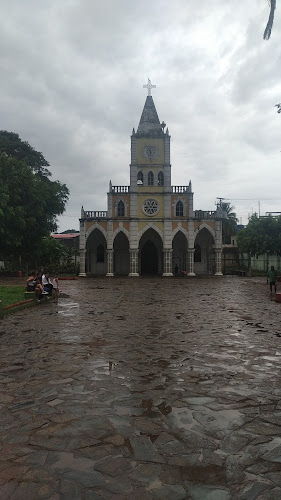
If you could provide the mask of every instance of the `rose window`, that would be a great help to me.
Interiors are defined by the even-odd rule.
[[[151,216],[156,214],[159,210],[159,206],[157,201],[153,199],[147,199],[143,204],[143,205],[142,209],[145,214]]]

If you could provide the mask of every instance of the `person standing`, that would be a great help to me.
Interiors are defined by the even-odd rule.
[[[268,277],[270,288],[270,292],[272,293],[273,286],[276,294],[276,288],[277,272],[274,267],[273,264],[268,272]]]
[[[58,302],[59,294],[59,285],[57,273],[54,277],[53,282],[53,289],[55,292],[55,302]]]

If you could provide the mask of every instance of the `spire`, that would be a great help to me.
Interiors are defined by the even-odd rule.
[[[141,117],[137,131],[137,136],[157,137],[161,137],[163,134],[163,130],[161,126],[152,96],[148,95],[146,98],[146,100]]]

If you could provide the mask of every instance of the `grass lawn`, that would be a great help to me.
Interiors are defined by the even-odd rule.
[[[24,286],[20,285],[21,286],[0,286],[0,300],[2,301],[2,305],[3,307],[7,305],[11,304],[24,300]]]

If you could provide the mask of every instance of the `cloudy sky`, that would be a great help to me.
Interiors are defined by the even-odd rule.
[[[246,224],[250,213],[257,212],[281,211],[281,117],[273,106],[281,101],[281,5],[278,1],[273,32],[269,42],[262,39],[270,8],[265,0],[143,0],[139,2],[131,0],[0,0],[0,65],[1,69],[0,116],[0,129],[16,132],[44,155],[51,165],[52,176],[68,186],[70,197],[66,212],[59,220],[59,230],[78,229],[81,204],[87,210],[106,210],[108,184],[129,185],[130,137],[133,126],[137,128],[146,96],[143,86],[149,76],[155,86],[153,97],[160,120],[167,124],[172,138],[172,185],[185,185],[192,181],[195,209],[214,210],[217,196],[225,198],[233,205],[241,223]]]

